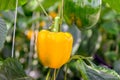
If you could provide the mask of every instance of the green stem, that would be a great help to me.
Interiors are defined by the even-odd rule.
[[[57,69],[56,73],[56,77],[57,77],[60,69]]]
[[[54,69],[54,80],[56,80],[56,69]]]
[[[15,44],[15,39],[16,33],[16,29],[17,17],[17,10],[18,4],[18,0],[16,0],[16,4],[15,13],[14,26],[13,36],[12,45],[12,53],[11,57],[13,58],[14,56]]]
[[[69,61],[70,62],[72,60],[77,59],[81,59],[79,58],[83,59],[87,59],[85,60],[90,59],[94,59],[91,57],[86,57],[79,55],[75,55],[71,57]]]
[[[93,63],[88,59],[87,60],[92,67],[94,67]]]
[[[54,76],[55,75],[55,77],[57,77],[60,69],[57,69],[55,73],[56,74],[52,75],[52,78],[49,80],[54,80]]]
[[[60,8],[58,12],[59,12],[60,20],[60,25],[62,25],[63,17],[63,10],[64,4],[64,0],[62,0],[60,4],[61,7]]]
[[[61,10],[62,8],[61,13],[61,23],[59,24],[62,24],[63,18],[63,10],[64,4],[64,0],[62,0],[62,5]]]
[[[50,68],[47,74],[46,79],[47,80],[49,80],[49,76],[50,76],[51,69]]]
[[[68,68],[66,63],[65,75],[64,80],[67,80],[67,72]]]
[[[53,32],[58,32],[59,30],[59,25],[60,17],[55,17],[55,21],[54,25],[52,29]]]
[[[51,23],[52,21],[48,14],[41,3],[41,2],[38,1],[40,0],[36,0],[38,3],[40,7],[44,13],[48,18]]]

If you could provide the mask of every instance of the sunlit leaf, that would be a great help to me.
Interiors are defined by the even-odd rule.
[[[102,0],[105,2],[109,4],[109,6],[115,10],[120,13],[120,0]]]
[[[13,9],[16,7],[16,0],[0,0],[0,10],[4,10]],[[23,5],[28,1],[26,0],[18,0],[18,4],[19,6]]]

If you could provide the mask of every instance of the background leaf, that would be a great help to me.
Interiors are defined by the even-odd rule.
[[[28,77],[27,76],[24,71],[22,67],[22,66],[17,59],[9,58],[7,58],[4,62],[0,69],[0,79],[3,80],[32,80]]]
[[[14,9],[16,5],[14,4],[16,4],[16,0],[0,0],[0,10],[1,10]],[[19,6],[23,5],[28,1],[26,0],[18,0],[18,4]]]
[[[45,9],[46,9],[52,6],[57,2],[61,0],[51,0],[53,1],[49,0],[31,0],[27,3],[26,8],[27,10],[34,11],[35,10],[42,11],[42,10],[39,5],[41,3],[44,8]]]
[[[120,0],[102,0],[105,2],[109,4],[111,8],[112,8],[118,12],[120,13]]]
[[[83,31],[81,34],[81,43],[77,54],[83,55],[86,56],[90,56],[90,55],[95,53],[99,48],[101,41],[101,33],[99,32],[97,27],[95,28],[94,28],[90,30]],[[92,46],[91,47],[91,45],[92,45]]]
[[[101,25],[104,29],[104,31],[105,29],[107,33],[114,34],[115,35],[119,33],[119,25],[116,24],[118,23],[112,22],[107,22]]]
[[[7,33],[7,27],[3,19],[0,17],[0,50],[2,48],[5,41],[5,40]]]

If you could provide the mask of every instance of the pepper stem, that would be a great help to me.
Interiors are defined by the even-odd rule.
[[[56,16],[58,17],[55,17],[55,21],[54,25],[52,29],[53,32],[58,32],[59,30],[59,25],[60,17]]]
[[[46,79],[47,80],[49,80],[51,70],[50,68],[47,74]]]
[[[54,80],[56,80],[56,69],[54,69]]]

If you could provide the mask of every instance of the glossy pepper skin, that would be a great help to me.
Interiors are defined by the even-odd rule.
[[[48,66],[50,68],[59,68],[69,60],[71,53],[73,41],[73,38],[71,34],[66,32],[52,32],[45,30],[43,30],[38,33],[37,42],[37,47],[38,57],[44,66]]]

